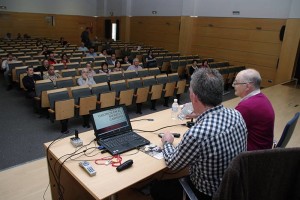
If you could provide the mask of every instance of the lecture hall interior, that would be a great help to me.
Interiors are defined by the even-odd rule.
[[[167,169],[164,159],[159,160],[139,151],[133,150],[123,156],[123,161],[130,159],[135,163],[128,169],[118,173],[110,164],[101,166],[95,164],[94,160],[107,154],[98,149],[90,150],[98,145],[95,141],[88,144],[95,137],[92,125],[82,127],[82,122],[91,111],[123,104],[128,108],[133,129],[153,131],[155,133],[137,132],[158,146],[163,145],[155,130],[170,125],[170,130],[181,134],[180,138],[175,138],[175,144],[179,143],[188,127],[177,127],[181,122],[172,120],[170,115],[173,99],[179,98],[180,104],[189,102],[189,82],[191,77],[189,73],[193,61],[208,61],[210,67],[219,70],[224,80],[224,92],[222,105],[234,109],[241,100],[234,95],[233,81],[238,72],[244,69],[256,69],[261,75],[261,90],[270,100],[275,111],[274,143],[279,141],[287,124],[300,110],[300,0],[162,0],[50,0],[0,0],[0,54],[1,62],[5,61],[9,52],[18,60],[11,65],[10,76],[12,87],[7,92],[5,73],[1,68],[0,77],[0,119],[1,123],[0,146],[0,192],[3,199],[140,199],[153,199],[149,194],[149,186],[153,180],[183,176],[187,171],[183,170],[176,173]],[[45,58],[42,54],[42,45],[46,45],[53,52],[57,62],[54,70],[63,76],[55,87],[49,88],[49,80],[36,80],[36,95],[33,100],[27,98],[22,79],[26,74],[27,66],[39,67]],[[131,59],[138,58],[143,69],[138,73],[131,73],[125,69],[130,65],[122,64],[122,72],[111,72],[110,79],[101,73],[103,63],[111,59],[111,54],[106,57],[97,56],[91,60],[78,50],[81,44],[81,34],[88,28],[90,43],[98,54],[103,54],[103,49],[107,49],[109,54],[114,53],[121,62],[125,51]],[[298,154],[298,168],[286,169],[284,163],[293,163],[280,158],[275,168],[282,167],[282,171],[272,180],[279,181],[281,176],[290,176],[293,183],[300,185],[300,123],[298,119],[288,141],[282,149],[274,147],[274,151],[290,149]],[[94,86],[88,87],[78,86],[77,82],[88,61],[96,72]],[[91,177],[77,164],[83,160],[88,160],[98,173],[95,177]],[[83,141],[85,150],[73,147],[69,139],[74,136],[74,132],[78,132]],[[146,58],[151,50],[156,59],[154,67],[149,67]],[[69,64],[60,64],[62,52],[69,56]],[[61,134],[64,126],[69,126],[69,134]],[[258,165],[253,164],[246,167],[259,170]],[[278,184],[272,182],[274,190],[279,190]],[[290,194],[299,189],[287,188]],[[57,98],[58,94],[63,92],[67,96]],[[77,151],[83,151],[80,155],[74,156]],[[113,71],[114,66],[108,65],[109,70]],[[65,44],[59,40],[63,37]]]

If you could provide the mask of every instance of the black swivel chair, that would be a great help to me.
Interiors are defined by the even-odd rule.
[[[293,133],[297,123],[298,119],[300,115],[300,112],[297,112],[294,117],[289,121],[287,123],[285,127],[278,143],[274,142],[274,147],[279,148],[279,147],[284,148],[285,148],[289,141]]]

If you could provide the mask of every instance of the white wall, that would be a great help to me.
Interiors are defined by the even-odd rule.
[[[182,0],[132,0],[131,12],[131,16],[181,16],[182,6]],[[152,14],[152,10],[157,12],[157,14]]]
[[[300,0],[0,0],[0,4],[7,6],[7,11],[20,12],[40,13],[59,14],[73,15],[92,16],[110,16],[112,11],[114,16],[194,16],[233,17],[266,18],[300,18]],[[240,11],[240,15],[233,15],[231,11]],[[157,11],[157,14],[152,14],[152,11]]]
[[[97,14],[97,0],[1,0],[0,3],[1,5],[5,5],[8,9],[5,11],[18,12],[38,13],[57,14],[73,15],[90,16],[96,16]]]
[[[300,18],[300,0],[292,0],[291,6],[290,9],[289,18]]]

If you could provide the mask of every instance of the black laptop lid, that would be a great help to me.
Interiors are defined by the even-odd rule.
[[[132,129],[128,114],[125,106],[121,105],[122,106],[116,106],[103,109],[96,111],[92,111],[91,114],[92,122],[95,133],[96,138],[99,139],[108,138],[129,131],[133,130]]]

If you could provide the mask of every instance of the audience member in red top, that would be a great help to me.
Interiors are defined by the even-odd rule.
[[[55,53],[51,52],[48,57],[49,66],[50,65],[52,65],[57,63],[56,58],[55,60],[54,54]]]
[[[64,64],[64,68],[67,69],[67,63],[70,63],[70,61],[67,54],[65,53],[64,52],[61,56],[61,60],[60,63]]]
[[[200,68],[209,68],[209,65],[207,60],[203,60],[201,65]]]

